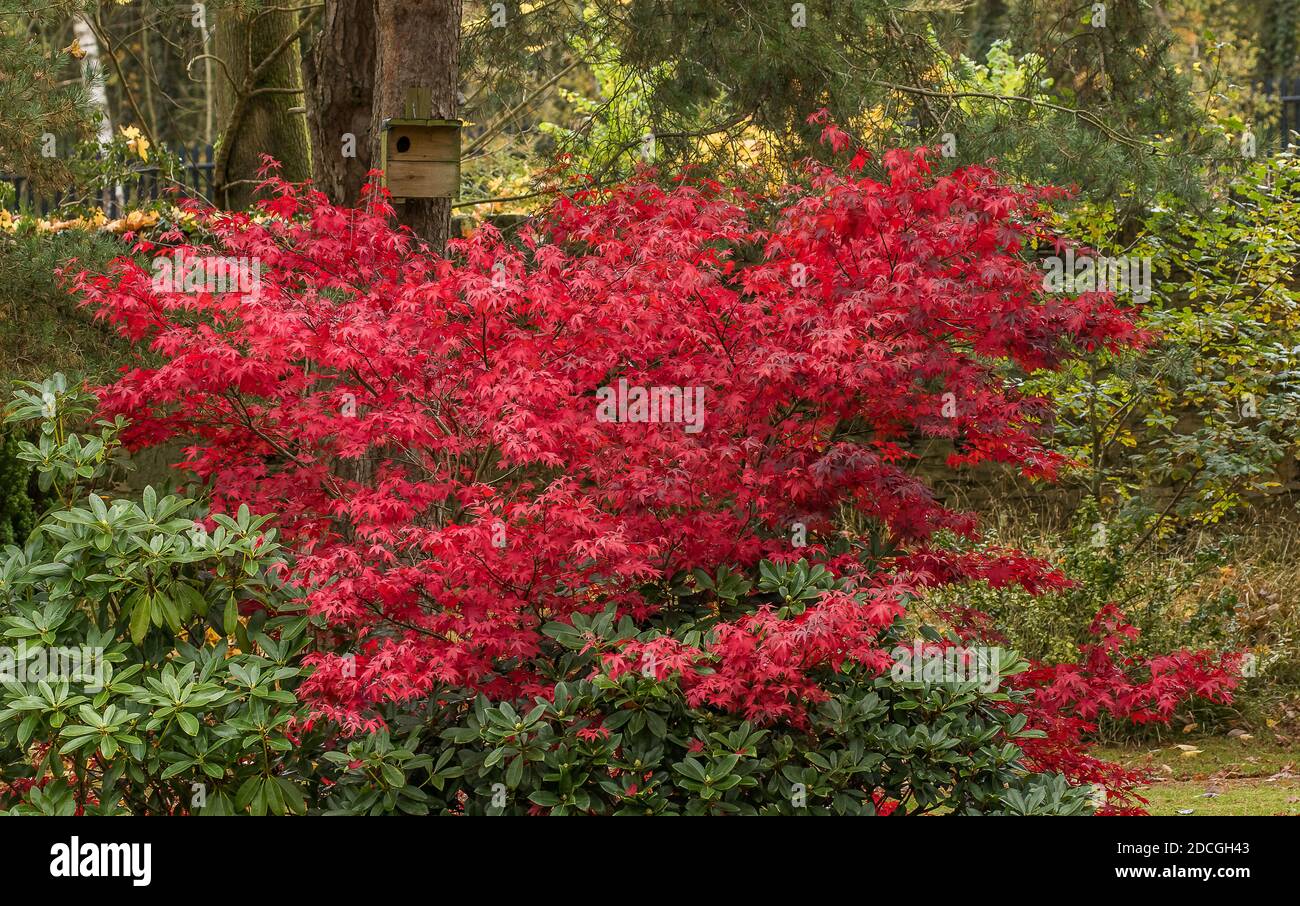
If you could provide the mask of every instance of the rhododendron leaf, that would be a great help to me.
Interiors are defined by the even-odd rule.
[[[141,643],[148,631],[151,618],[151,603],[148,595],[142,591],[138,591],[124,604],[124,609],[130,612],[130,622],[129,627],[131,640],[137,645]]]

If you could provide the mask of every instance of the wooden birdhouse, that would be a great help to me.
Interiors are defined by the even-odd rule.
[[[408,94],[403,118],[385,118],[382,123],[381,162],[385,184],[395,201],[411,198],[454,198],[458,196],[460,183],[461,121],[428,117],[430,109],[427,90],[417,90]]]

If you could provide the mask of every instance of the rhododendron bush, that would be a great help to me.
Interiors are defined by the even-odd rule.
[[[1045,211],[1058,189],[1009,186],[985,166],[936,175],[922,150],[893,150],[877,161],[859,150],[846,168],[812,165],[774,198],[754,198],[714,181],[682,179],[663,189],[650,173],[616,188],[575,192],[509,240],[487,226],[436,256],[390,225],[392,210],[377,192],[362,210],[334,208],[320,194],[270,178],[261,215],[196,211],[205,245],[165,236],[103,275],[78,275],[82,297],[153,357],[100,391],[103,411],[130,419],[126,440],[137,447],[182,439],[185,467],[211,486],[214,508],[272,513],[321,631],[314,673],[302,687],[318,715],[352,735],[381,729],[397,711],[478,692],[495,701],[551,697],[556,682],[630,674],[680,689],[688,707],[801,731],[840,677],[888,674],[891,641],[928,588],[970,581],[1057,588],[1066,580],[1049,566],[1011,551],[956,553],[937,539],[975,535],[975,517],[945,508],[909,466],[921,441],[951,441],[953,468],[994,460],[1049,479],[1063,463],[1038,441],[1049,403],[1019,394],[1011,375],[1056,366],[1073,351],[1136,342],[1131,322],[1109,294],[1044,295],[1033,249],[1052,242]],[[1222,666],[1190,653],[1139,664],[1104,639],[1074,666],[1041,667],[1016,679],[1030,694],[1000,703],[1049,735],[1021,743],[1035,768],[1122,791],[1131,778],[1090,761],[1080,740],[1097,711],[1160,720],[1189,695],[1223,698],[1232,684]],[[196,292],[159,281],[147,258],[208,262],[215,256],[258,263],[254,291]],[[759,583],[758,567],[804,559],[823,566],[834,581],[797,600],[781,585],[762,598],[716,587],[718,582]],[[630,619],[639,632],[610,640],[592,631],[591,618],[607,613]],[[955,627],[971,638],[977,623],[965,617]]]

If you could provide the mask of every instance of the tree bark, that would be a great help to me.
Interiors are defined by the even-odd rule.
[[[373,161],[380,161],[381,124],[384,117],[401,117],[408,89],[419,87],[430,90],[432,118],[455,119],[458,115],[459,57],[462,0],[376,0],[377,61],[374,88],[374,109],[371,126]],[[451,199],[408,199],[398,210],[399,219],[439,252],[444,247],[450,228]]]
[[[358,203],[367,172],[378,163],[372,164],[372,118],[376,69],[376,29],[374,0],[325,0],[321,30],[311,52],[303,61],[308,87],[308,127],[311,140],[313,181],[336,205],[354,206]],[[345,144],[348,134],[354,138]],[[355,156],[345,156],[349,149]]]
[[[113,122],[103,79],[104,72],[99,44],[96,33],[86,18],[80,15],[73,18],[73,33],[81,50],[84,54],[83,77],[93,106],[99,115],[96,132],[97,142],[103,155],[113,140]],[[120,183],[114,185],[110,193],[107,189],[99,202],[108,210],[110,199],[116,203],[116,216],[125,216],[123,187]],[[148,130],[148,126],[142,123],[142,128]]]
[[[96,130],[98,144],[103,148],[113,141],[113,124],[107,95],[102,78],[103,68],[98,40],[96,34],[85,17],[78,14],[72,21],[73,34],[84,56],[83,77],[93,106],[100,116]]]
[[[222,10],[215,29],[215,55],[225,64],[216,66],[217,104],[220,140],[214,175],[216,202],[230,209],[246,207],[252,200],[264,154],[281,162],[280,175],[291,181],[302,181],[310,177],[309,141],[304,117],[289,111],[301,103],[302,73],[297,33],[301,25],[297,11],[269,10],[241,17],[234,9]]]

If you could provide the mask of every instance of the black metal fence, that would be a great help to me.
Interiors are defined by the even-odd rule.
[[[1299,141],[1293,133],[1300,132],[1300,76],[1267,80],[1256,83],[1256,89],[1265,100],[1266,113],[1276,112],[1276,119],[1272,119],[1264,124],[1263,134],[1264,146],[1270,150],[1280,150]]]
[[[173,176],[166,175],[158,166],[145,165],[135,168],[118,184],[103,189],[79,193],[37,194],[27,177],[0,174],[0,180],[15,187],[13,195],[6,206],[15,213],[21,211],[47,216],[64,205],[83,204],[98,204],[109,218],[118,218],[134,208],[178,193],[182,196],[211,200],[213,193],[214,156],[212,144],[194,143],[189,145],[179,145],[163,150],[179,160]]]
[[[209,200],[213,198],[214,154],[212,145],[203,143],[179,144],[166,150],[179,160],[175,178],[165,176],[157,166],[142,166],[133,170],[121,183],[98,192],[81,194],[57,193],[52,196],[37,195],[29,181],[23,176],[0,174],[0,182],[10,183],[15,190],[6,207],[15,213],[21,211],[46,216],[65,204],[96,202],[110,218],[120,217],[133,208],[175,193],[185,196]],[[1261,139],[1265,149],[1280,149],[1298,140],[1292,133],[1300,132],[1300,76],[1258,82],[1255,86],[1269,112],[1276,111],[1276,118],[1263,123]]]

